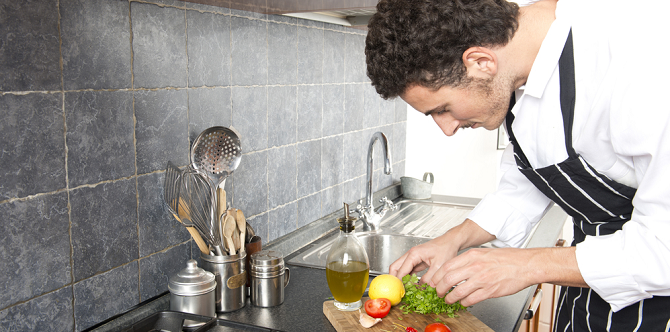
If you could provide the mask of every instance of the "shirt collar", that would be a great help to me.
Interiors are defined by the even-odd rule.
[[[540,49],[534,62],[525,85],[524,93],[537,98],[541,98],[551,77],[557,68],[559,59],[569,32],[571,27],[569,21],[562,17],[559,3],[557,4],[556,19],[552,24],[546,36],[541,45]]]

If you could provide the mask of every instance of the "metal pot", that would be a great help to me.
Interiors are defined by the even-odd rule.
[[[215,276],[210,272],[206,271],[201,268],[197,267],[197,261],[192,259],[187,262],[187,267],[170,278],[168,288],[170,292],[170,310],[195,314],[212,317],[216,317],[215,306],[215,295],[214,291],[217,284],[215,280]],[[184,320],[184,327],[193,327],[202,325],[205,322],[198,322],[190,320]]]

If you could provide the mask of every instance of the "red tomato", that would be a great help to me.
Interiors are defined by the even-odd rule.
[[[408,332],[418,332],[417,330],[411,327],[407,327],[405,331]]]
[[[451,332],[451,329],[445,325],[441,323],[434,323],[429,325],[425,328],[425,332]]]
[[[366,301],[364,305],[366,313],[370,316],[374,318],[382,318],[386,316],[389,312],[392,306],[390,300],[383,298],[378,298],[376,299],[371,299]]]

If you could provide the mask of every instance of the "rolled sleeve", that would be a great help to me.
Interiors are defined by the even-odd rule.
[[[576,246],[576,258],[579,269],[585,282],[608,303],[615,312],[625,307],[653,296],[670,296],[667,278],[670,273],[670,249],[655,235],[655,231],[636,221],[631,220],[624,225],[623,229],[611,235],[599,236],[587,236],[585,240]]]
[[[502,168],[504,172],[497,191],[484,197],[467,217],[485,230],[496,237],[492,244],[499,247],[519,247],[523,244],[533,227],[542,217],[552,202],[533,185],[516,167],[511,149],[508,147],[503,157]]]

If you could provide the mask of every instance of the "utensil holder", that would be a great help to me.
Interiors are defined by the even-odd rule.
[[[243,308],[246,302],[247,286],[246,287],[247,277],[245,266],[246,253],[242,253],[237,255],[212,256],[207,254],[201,253],[201,257],[204,269],[213,273],[217,283],[215,291],[216,312],[231,312]]]

